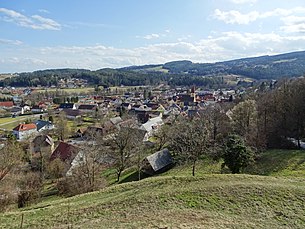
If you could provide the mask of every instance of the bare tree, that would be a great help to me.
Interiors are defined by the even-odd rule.
[[[192,162],[192,175],[195,176],[196,163],[201,157],[210,155],[210,150],[209,148],[211,144],[210,130],[208,127],[208,122],[201,118],[195,118],[191,120],[189,119],[181,119],[177,122],[175,124],[173,128],[171,141],[170,146],[171,150],[176,154],[176,158],[185,162]]]
[[[57,135],[58,135],[60,140],[63,141],[68,138],[69,134],[70,130],[69,132],[68,122],[66,117],[64,113],[65,112],[61,112],[58,117],[56,121],[56,129]]]
[[[129,166],[131,161],[131,157],[134,156],[141,145],[142,144],[144,135],[143,136],[143,131],[135,128],[127,127],[121,127],[120,129],[115,135],[113,139],[113,144],[115,160],[115,165],[117,173],[117,182],[119,182],[121,175],[122,172]]]
[[[25,207],[27,203],[31,201],[36,200],[40,197],[42,185],[42,181],[41,177],[39,173],[29,172],[27,172],[21,175],[18,182],[17,181],[18,191],[18,207],[20,208]]]
[[[14,141],[13,139],[9,139],[4,145],[0,151],[0,181],[11,171],[19,165],[21,164],[22,158],[24,155],[24,153],[21,147],[18,142]]]
[[[155,132],[154,131],[153,137],[155,138],[156,148],[158,152],[160,150],[169,142],[171,133],[170,134],[171,128],[169,125],[164,125],[160,128]]]
[[[82,193],[89,192],[96,190],[105,186],[105,182],[103,178],[99,175],[104,168],[106,163],[105,158],[106,154],[108,153],[106,149],[105,142],[101,133],[92,131],[86,134],[86,141],[78,147],[79,151],[72,162],[71,168],[67,171],[67,175],[65,178],[58,181],[57,185],[60,194],[66,195],[70,196]]]
[[[105,145],[105,141],[103,135],[99,132],[92,132],[87,134],[87,141],[80,147],[80,151],[77,157],[79,161],[75,171],[72,171],[85,179],[83,180],[88,188],[88,191],[92,191],[96,189],[97,183],[100,179],[99,179],[98,175],[103,168],[107,161],[103,161],[107,153],[107,149]]]
[[[63,176],[65,168],[65,164],[64,163],[60,158],[56,158],[49,163],[46,168],[48,176],[51,178],[59,179],[59,178]]]

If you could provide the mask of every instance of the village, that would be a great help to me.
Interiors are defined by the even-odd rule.
[[[81,164],[88,150],[93,147],[99,135],[104,139],[115,138],[117,132],[124,128],[134,129],[141,132],[139,141],[147,145],[154,145],[154,135],[162,125],[170,123],[179,116],[191,118],[204,113],[207,107],[212,105],[232,102],[235,98],[236,94],[235,90],[201,90],[194,87],[172,88],[166,85],[160,85],[156,87],[119,87],[88,91],[83,94],[81,90],[76,94],[63,93],[64,89],[68,92],[70,88],[79,88],[79,85],[69,82],[60,89],[56,89],[56,93],[47,92],[53,88],[40,90],[27,88],[23,89],[9,88],[2,89],[2,94],[6,95],[7,101],[0,102],[1,114],[8,116],[0,119],[0,127],[2,131],[2,142],[8,137],[12,137],[26,145],[25,147],[28,152],[31,163],[41,157],[51,161],[58,158],[65,164],[65,174],[71,174],[74,168]],[[157,166],[151,165],[154,171],[146,169],[147,173],[152,174],[172,163],[170,158],[166,162]],[[115,161],[110,152],[107,157],[103,156],[104,160],[99,159],[100,163],[111,165]],[[90,139],[92,145],[88,148],[83,149]],[[152,163],[158,164],[154,156],[150,156]],[[164,156],[171,157],[166,149]],[[161,162],[160,152],[156,152],[156,154]]]

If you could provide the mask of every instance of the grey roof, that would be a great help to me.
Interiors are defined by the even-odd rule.
[[[151,155],[146,158],[152,167],[155,172],[173,163],[173,161],[168,149],[164,149],[162,150],[157,152]]]
[[[37,127],[37,131],[38,131],[44,127],[48,125],[52,125],[53,124],[49,121],[41,120],[37,120],[35,123]]]

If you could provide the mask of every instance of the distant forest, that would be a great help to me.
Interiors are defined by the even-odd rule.
[[[29,73],[20,73],[19,76],[5,79],[0,82],[0,86],[28,87],[39,86],[58,86],[59,79],[65,79],[74,78],[87,80],[88,84],[104,86],[104,87],[125,85],[126,86],[149,85],[155,85],[164,82],[172,86],[183,86],[193,85],[209,87],[216,87],[223,84],[223,76],[228,75],[234,75],[251,78],[254,80],[265,80],[305,76],[305,51],[271,56],[265,56],[241,59],[215,63],[193,63],[190,61],[176,61],[158,65],[133,66],[119,69],[110,69],[110,68],[93,71],[82,69],[56,69],[37,71]]]

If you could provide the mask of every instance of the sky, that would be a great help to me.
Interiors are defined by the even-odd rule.
[[[215,62],[253,56],[270,55],[305,50],[305,0],[299,0],[0,0],[0,73],[10,73],[31,71],[55,68],[83,68],[93,70],[109,67],[114,68],[134,65],[157,64],[178,60],[190,60],[196,63]]]

